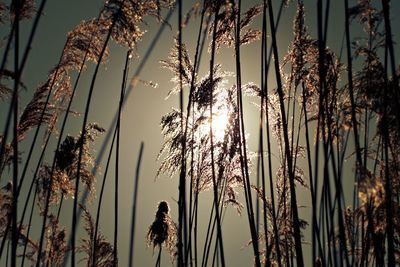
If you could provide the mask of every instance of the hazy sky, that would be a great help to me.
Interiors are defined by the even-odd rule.
[[[177,222],[178,178],[163,176],[155,181],[155,176],[160,163],[156,159],[162,143],[161,129],[159,125],[161,117],[174,107],[178,108],[178,96],[172,96],[166,100],[167,93],[174,85],[170,80],[172,76],[171,72],[160,67],[159,60],[166,59],[172,46],[177,27],[177,17],[175,13],[170,21],[172,28],[166,28],[143,70],[140,79],[157,82],[158,87],[154,88],[140,84],[134,88],[125,106],[122,117],[120,176],[120,193],[119,260],[120,266],[127,266],[134,172],[140,144],[143,140],[145,145],[139,185],[135,246],[135,266],[152,266],[156,259],[151,248],[146,248],[145,237],[148,227],[153,221],[157,203],[162,200],[169,201],[173,218]],[[87,20],[98,15],[103,2],[99,0],[48,1],[33,44],[31,55],[23,75],[23,81],[28,85],[28,91],[23,92],[22,101],[26,103],[39,83],[45,81],[48,71],[57,64],[68,32],[82,20]],[[112,43],[107,65],[101,68],[97,81],[89,117],[89,122],[97,122],[105,128],[109,126],[118,106],[118,100],[126,50]],[[223,234],[227,266],[252,266],[252,248],[246,246],[250,236],[246,215],[239,216],[233,208],[229,207],[224,217]],[[242,66],[244,82],[251,81],[260,84],[260,41],[242,48]],[[332,5],[328,36],[328,44],[335,52],[339,53],[343,32],[344,21],[343,12],[343,1],[331,1]],[[109,172],[100,226],[103,232],[112,243],[114,217],[113,219],[114,166]],[[278,38],[281,60],[292,38],[292,22],[296,3],[291,3],[288,9],[284,11],[278,31]],[[248,100],[245,104],[245,121],[249,137],[249,151],[257,151],[258,111]],[[147,32],[137,47],[137,56],[133,61],[130,73],[131,78],[159,27],[153,18],[148,18],[148,25],[143,27]],[[201,237],[205,235],[206,225],[212,202],[212,194],[207,192],[200,195],[200,252],[203,245]],[[93,65],[89,65],[78,89],[77,101],[73,105],[74,110],[83,112],[90,80],[93,72]],[[183,40],[188,46],[190,54],[193,58],[199,19],[191,20],[189,26],[183,31]],[[306,0],[306,23],[309,27],[310,33],[315,37],[315,27],[316,1]],[[217,62],[222,64],[224,70],[234,71],[234,61],[233,50],[224,49],[217,56]],[[75,135],[79,132],[82,122],[82,117],[71,117],[66,133]],[[72,199],[68,199],[65,209],[66,213],[62,214],[61,223],[70,228]],[[400,1],[393,1],[392,25],[400,25],[399,19],[395,14],[400,12]],[[200,77],[208,71],[209,53],[203,53]],[[308,193],[304,190],[299,190],[299,205],[308,205]],[[24,23],[21,43],[26,44],[26,33],[30,31],[30,23]],[[253,1],[243,1],[243,10],[261,1]],[[300,210],[300,216],[306,219],[309,214],[306,208]],[[183,1],[185,10],[190,8],[194,1]],[[96,149],[99,150],[103,138],[96,140]],[[4,37],[8,26],[3,25],[0,32]],[[96,208],[98,199],[94,199],[89,207]],[[169,263],[168,255],[162,258],[164,265]],[[37,229],[42,221],[36,220],[33,227]],[[100,174],[97,178],[99,190],[102,179]],[[254,25],[260,28],[260,18]],[[48,159],[53,156],[52,151],[48,152]],[[398,42],[400,37],[395,31],[395,37]],[[3,129],[3,111],[0,120]],[[397,45],[397,60],[400,55]],[[254,168],[252,178],[256,177]],[[278,6],[273,7],[277,13]],[[278,5],[279,1],[272,1]],[[393,26],[394,31],[398,29]]]

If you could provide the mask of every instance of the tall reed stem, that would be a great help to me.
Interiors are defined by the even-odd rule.
[[[15,20],[17,21],[16,25],[14,41],[14,64],[15,72],[16,76],[14,80],[14,94],[13,98],[15,98],[14,102],[13,111],[13,173],[13,183],[12,190],[13,188],[12,215],[12,228],[11,257],[11,267],[16,267],[17,249],[18,243],[18,239],[19,235],[17,231],[17,227],[18,213],[17,214],[18,203],[18,141],[18,88],[20,76],[19,67],[19,26],[20,10],[21,8],[19,0],[13,2],[15,10]]]
[[[122,106],[124,101],[124,97],[126,88],[127,78],[129,70],[129,66],[132,55],[131,56],[132,51],[127,51],[125,62],[125,66],[124,68],[120,96],[118,114],[118,116],[116,128],[117,132],[116,139],[116,149],[115,172],[115,190],[114,199],[115,197],[114,210],[115,214],[114,215],[114,265],[116,266],[118,263],[118,213],[119,179],[119,168],[120,142],[121,122]]]
[[[84,115],[81,134],[83,138],[86,134],[86,128],[90,106],[91,101],[95,83],[100,66],[108,43],[111,37],[111,34],[117,20],[117,17],[121,10],[125,0],[120,3],[118,12],[113,16],[113,20],[110,26],[102,49],[99,55],[98,63],[95,68],[95,69],[90,86]],[[71,257],[71,261],[72,267],[76,266],[75,265],[75,256],[76,238],[75,238],[77,227],[77,217],[78,195],[79,189],[80,175],[82,164],[83,148],[84,142],[80,143],[78,161],[77,171],[77,175],[75,183],[74,202],[73,208],[72,223],[71,240],[72,246]]]
[[[210,61],[210,82],[211,86],[210,91],[211,89],[210,96],[210,127],[209,132],[210,136],[211,156],[211,160],[212,180],[213,184],[214,204],[215,212],[217,227],[217,238],[219,246],[219,250],[221,255],[221,261],[222,267],[225,267],[225,260],[223,243],[222,234],[221,220],[220,216],[218,198],[218,185],[216,180],[215,165],[214,157],[213,122],[213,81],[214,67],[216,44],[216,34],[218,22],[218,15],[220,8],[220,4],[219,2],[215,4],[214,13],[214,20],[212,36],[211,58]]]
[[[133,266],[134,254],[134,248],[135,228],[136,216],[137,204],[137,200],[138,190],[139,180],[140,166],[141,164],[144,147],[144,143],[142,141],[141,143],[138,158],[136,167],[135,178],[133,200],[132,212],[131,227],[130,238],[129,255],[129,265],[127,266],[131,267]]]
[[[292,213],[293,221],[293,227],[295,244],[297,267],[304,267],[303,253],[302,251],[301,236],[299,218],[298,214],[297,201],[294,180],[295,180],[294,173],[292,169],[292,155],[289,147],[288,128],[286,120],[286,116],[284,102],[284,94],[282,86],[277,45],[273,10],[272,9],[272,1],[268,0],[268,5],[270,21],[270,25],[274,58],[277,86],[277,90],[279,98],[280,103],[281,117],[282,122],[285,147],[285,155],[287,163],[289,178],[290,197]]]
[[[188,259],[185,258],[186,254],[185,251],[187,247],[187,219],[186,186],[186,153],[185,149],[186,141],[182,137],[181,144],[181,166],[179,184],[179,195],[178,206],[179,210],[178,235],[178,266],[188,266]],[[182,0],[178,0],[178,46],[179,74],[179,101],[181,124],[181,131],[183,134],[185,128],[183,120],[183,73],[182,50]]]

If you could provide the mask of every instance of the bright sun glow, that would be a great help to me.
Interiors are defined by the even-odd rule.
[[[213,116],[213,122],[212,124],[214,137],[216,141],[222,141],[224,137],[226,126],[227,128],[228,120],[228,114],[226,109],[220,109],[222,110],[218,110]]]

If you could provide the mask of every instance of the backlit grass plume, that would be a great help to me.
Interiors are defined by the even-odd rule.
[[[150,226],[147,235],[147,244],[153,246],[153,250],[157,246],[159,246],[161,251],[162,244],[166,247],[170,254],[173,259],[175,255],[176,245],[176,228],[175,224],[171,218],[169,214],[169,204],[165,201],[161,201],[158,205],[157,212],[156,210],[155,218],[154,222]]]

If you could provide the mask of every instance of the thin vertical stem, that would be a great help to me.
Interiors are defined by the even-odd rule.
[[[217,240],[218,240],[221,257],[221,261],[222,267],[225,267],[225,261],[223,243],[222,234],[221,221],[219,209],[218,196],[218,187],[216,179],[214,155],[213,130],[213,83],[214,65],[216,45],[216,36],[218,21],[218,15],[220,7],[220,3],[219,2],[215,4],[214,17],[213,31],[212,42],[211,54],[210,65],[210,82],[211,86],[210,99],[210,129],[209,129],[211,149],[211,161],[212,179],[213,185],[214,201],[215,213],[217,224]]]
[[[135,228],[136,217],[137,203],[138,188],[139,180],[140,166],[141,164],[144,146],[144,142],[141,142],[136,168],[135,177],[134,191],[133,198],[132,217],[131,222],[130,243],[129,250],[129,265],[127,266],[131,267],[133,266],[134,254],[134,248]]]
[[[95,225],[94,238],[95,242],[93,242],[93,246],[92,251],[93,249],[92,256],[92,267],[96,267],[97,253],[97,248],[96,244],[98,233],[100,218],[101,209],[103,197],[104,196],[105,184],[107,179],[108,171],[110,164],[111,159],[116,137],[117,128],[115,128],[113,132],[114,132],[111,143],[110,149],[107,160],[105,169],[102,183],[100,192],[98,205]]]
[[[114,265],[116,266],[118,262],[118,207],[119,185],[119,166],[120,144],[120,137],[122,106],[124,99],[126,85],[127,79],[127,75],[129,71],[129,66],[131,57],[131,51],[127,51],[125,62],[125,66],[124,68],[120,96],[117,123],[116,128],[117,132],[116,137],[116,149],[115,172],[115,177],[114,212],[115,212],[114,217]]]
[[[20,76],[19,67],[19,30],[20,8],[21,10],[20,0],[17,0],[12,3],[14,5],[15,13],[16,26],[15,30],[14,43],[14,62],[15,72],[16,76],[14,80],[14,94],[15,96],[13,110],[13,176],[13,183],[12,190],[13,188],[12,209],[12,228],[11,257],[11,267],[16,267],[17,250],[18,242],[18,235],[17,228],[18,212],[17,214],[18,203],[18,141],[18,88]]]
[[[352,124],[354,135],[354,140],[356,148],[357,169],[356,172],[358,177],[362,166],[362,158],[360,145],[359,141],[358,124],[356,116],[355,105],[353,85],[352,62],[351,43],[350,35],[350,31],[349,26],[350,28],[349,13],[349,7],[348,0],[345,0],[345,30],[346,40],[347,62],[348,84],[350,101],[351,105],[351,114]]]
[[[187,247],[187,224],[186,201],[186,153],[185,149],[186,141],[182,137],[181,144],[181,167],[179,183],[179,196],[178,205],[179,209],[178,242],[178,266],[187,266],[188,263],[185,257],[186,255],[185,251]],[[184,133],[183,108],[183,73],[182,50],[182,0],[178,0],[178,43],[179,77],[179,85],[180,89],[179,98],[180,113],[181,123],[181,132]]]
[[[381,128],[383,137],[383,159],[385,163],[384,166],[385,188],[385,203],[386,219],[386,231],[388,251],[388,266],[392,267],[396,265],[395,257],[394,242],[393,214],[392,207],[392,183],[391,176],[389,168],[390,167],[389,156],[390,137],[389,132],[389,123],[387,106],[388,104],[388,90],[389,84],[387,74],[387,57],[385,59],[385,74],[384,99],[384,107],[382,120],[381,124]],[[386,42],[385,49],[385,54],[387,55],[387,51],[389,47]]]
[[[84,68],[88,53],[89,53],[89,48],[85,54],[84,58],[82,61],[74,86],[63,121],[60,132],[58,141],[57,142],[55,155],[56,155],[61,144],[62,136],[63,135],[74,97],[79,83],[82,72]],[[40,238],[38,254],[37,259],[37,264],[40,264],[40,261],[44,239],[45,232],[45,228],[46,224],[50,201],[51,191],[53,179],[51,179],[50,184],[47,190],[46,195],[45,207],[43,216],[43,220]],[[41,121],[42,121],[53,88],[56,82],[56,79],[64,53],[66,48],[67,40],[62,53],[53,78],[46,100],[45,106],[42,111],[41,117]],[[47,147],[50,137],[51,131],[42,150],[40,160],[39,160],[35,171],[34,180],[36,180],[37,175],[39,171],[41,163]],[[50,173],[50,177],[52,177],[55,169],[56,161],[56,156],[54,156],[52,165]],[[40,124],[36,130],[34,139],[36,138],[39,132]],[[21,181],[19,190],[21,189],[22,181]],[[33,143],[30,149],[33,150]],[[34,182],[32,181],[31,188]]]
[[[279,59],[276,38],[276,33],[274,20],[274,16],[272,8],[272,1],[268,0],[268,4],[269,12],[273,51],[277,84],[277,88],[280,104],[281,115],[283,130],[286,160],[287,160],[287,165],[289,176],[289,182],[291,207],[293,219],[293,227],[295,244],[297,267],[303,267],[304,265],[303,254],[302,250],[301,237],[300,227],[297,204],[296,193],[294,181],[295,180],[294,173],[292,169],[292,157],[289,145],[288,130],[287,126],[284,102],[284,95],[281,78],[279,63]]]
[[[263,3],[262,31],[261,54],[261,103],[259,125],[259,159],[258,161],[261,166],[261,174],[263,209],[263,216],[264,224],[263,226],[265,242],[266,252],[266,261],[265,266],[270,266],[270,260],[268,248],[268,241],[267,214],[266,191],[265,175],[264,156],[264,142],[263,135],[264,113],[265,100],[267,93],[267,78],[266,67],[265,65],[267,56],[266,55],[267,51],[266,36],[266,1],[264,0]],[[259,210],[257,205],[257,215]],[[259,222],[257,218],[257,226]],[[259,167],[258,169],[259,173]]]
[[[19,81],[20,77],[22,76],[23,70],[27,61],[28,57],[35,34],[47,0],[42,0],[41,4],[38,9],[36,15],[29,37],[26,48],[25,48],[20,67],[15,71],[16,76],[15,79]],[[5,50],[2,62],[0,69],[0,76],[3,71],[6,64],[9,50],[11,46],[12,41],[14,34],[17,34],[17,28],[19,32],[19,23],[20,17],[19,10],[24,4],[26,0],[18,0],[14,2],[19,6],[16,6],[16,12],[11,29]],[[15,105],[17,100],[16,96],[18,92],[14,91],[12,97],[8,113],[4,132],[2,141],[0,145],[0,162],[1,164],[4,158],[5,148],[5,144],[7,140],[8,134],[8,130],[13,109],[15,109],[14,105]],[[30,159],[30,156],[28,156],[26,166]],[[25,169],[23,175],[21,179],[21,184],[24,176]],[[17,47],[17,42],[15,42],[14,46]],[[15,64],[19,64],[19,60],[18,62]],[[3,170],[1,168],[0,172]],[[19,48],[15,50],[19,50]],[[0,180],[1,182],[1,175]],[[32,142],[35,143],[35,141]]]
[[[165,19],[165,23],[162,24],[152,40],[144,55],[142,60],[139,64],[134,74],[133,73],[133,78],[139,77],[150,56],[159,40],[167,24],[173,13],[174,9],[170,9]],[[113,135],[112,131],[107,131],[100,149],[97,155],[94,166],[91,172],[94,177],[97,174],[98,168],[106,152],[106,149]],[[118,115],[118,110],[114,115],[114,117],[111,123],[107,129],[115,129]],[[81,198],[81,203],[85,204],[89,195],[89,189],[85,187],[85,190]],[[125,99],[128,99],[135,85],[131,83],[127,89]],[[81,209],[78,210],[77,223],[80,219]],[[124,100],[123,107],[126,102]]]
[[[240,159],[243,178],[244,187],[246,199],[246,204],[251,235],[252,241],[253,251],[255,259],[255,266],[261,266],[260,256],[259,251],[258,244],[258,240],[254,216],[254,212],[248,167],[247,149],[246,142],[244,123],[242,95],[241,67],[240,58],[240,46],[241,20],[240,16],[241,10],[241,0],[239,0],[237,8],[237,19],[235,23],[235,51],[236,73],[237,100],[239,109],[238,116],[239,125],[240,147]]]
[[[206,9],[205,5],[205,1],[203,1],[203,6],[202,10],[198,35],[196,44],[196,48],[190,86],[189,99],[187,107],[187,111],[185,123],[184,140],[185,151],[186,149],[187,138],[189,122],[189,118],[192,108],[192,122],[194,126],[195,117],[193,96],[194,88],[195,90],[196,74],[200,64],[201,56],[204,46],[204,42],[206,35],[206,30],[208,27],[210,15],[208,18],[206,26],[204,30],[202,29],[203,27],[204,18]],[[193,192],[196,190],[193,188],[194,172],[193,173],[194,165],[193,167],[194,159],[194,148],[192,144],[191,148],[191,153],[190,168],[191,172],[190,183],[189,216],[190,216],[189,225],[188,248],[187,248],[185,257],[192,259],[192,232],[193,222],[192,209],[197,213],[197,209],[193,205]],[[194,132],[192,129],[191,134],[191,139],[194,140]],[[197,205],[198,196],[195,196],[195,205]],[[202,34],[202,30],[203,32],[203,39],[201,43],[200,42]],[[190,260],[191,267],[194,261]],[[195,249],[197,249],[196,240],[195,241]],[[195,256],[195,264],[197,259]],[[195,255],[198,253],[195,251]]]
[[[97,76],[106,48],[111,36],[112,31],[115,25],[117,18],[117,14],[120,13],[125,0],[120,3],[119,9],[113,18],[112,24],[110,26],[105,40],[101,51],[99,55],[98,63],[95,68],[95,69],[90,86],[87,99],[81,133],[83,139],[86,134],[86,127],[90,105],[94,89],[94,87]],[[84,142],[81,142],[79,149],[78,163],[77,170],[77,175],[75,183],[74,201],[72,219],[71,244],[72,242],[71,261],[72,267],[76,266],[75,265],[75,258],[76,236],[75,238],[77,227],[77,216],[78,198],[80,175],[82,164],[83,150]]]
[[[38,191],[38,188],[36,183],[35,190],[34,197],[33,197],[31,209],[28,223],[26,236],[27,238],[24,243],[24,247],[22,255],[21,267],[23,267],[25,261],[27,248],[28,240],[29,235],[30,237],[30,232],[32,228],[31,225],[32,225],[32,221],[34,209],[36,203],[35,203]],[[22,226],[22,221],[21,224]]]
[[[161,255],[162,247],[163,246],[159,245],[159,251],[157,259],[155,266],[156,267],[160,267],[161,265]]]

